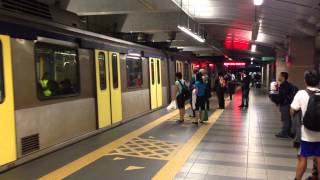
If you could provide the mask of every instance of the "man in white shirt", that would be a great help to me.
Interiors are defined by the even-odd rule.
[[[301,144],[298,157],[298,162],[296,172],[296,180],[301,180],[302,177],[306,169],[307,165],[307,161],[308,157],[315,157],[318,164],[320,164],[320,132],[307,129],[303,124],[301,130]],[[305,79],[306,89],[308,90],[301,90],[296,94],[293,101],[291,105],[291,112],[292,116],[295,112],[302,110],[302,120],[306,113],[309,101],[309,95],[307,91],[319,91],[318,84],[319,86],[319,74],[315,71],[306,71],[304,79]],[[318,172],[320,172],[320,166],[318,166]]]

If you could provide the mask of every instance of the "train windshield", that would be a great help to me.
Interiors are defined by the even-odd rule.
[[[4,99],[4,74],[3,70],[4,72],[3,65],[3,57],[2,48],[2,44],[0,40],[0,103],[2,103]]]

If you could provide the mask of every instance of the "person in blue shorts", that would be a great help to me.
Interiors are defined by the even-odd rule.
[[[307,165],[307,159],[310,157],[315,157],[317,164],[320,164],[320,132],[311,130],[302,125],[301,128],[301,142],[298,157],[298,162],[296,172],[296,180],[301,180],[306,169]],[[302,114],[302,118],[303,120],[305,115],[308,110],[308,105],[310,97],[309,94],[311,92],[318,92],[320,89],[318,88],[319,84],[319,74],[315,71],[307,71],[304,76],[306,86],[306,90],[301,90],[296,94],[292,103],[291,104],[291,115],[294,115],[294,113],[301,110]],[[320,166],[317,167],[319,173]]]

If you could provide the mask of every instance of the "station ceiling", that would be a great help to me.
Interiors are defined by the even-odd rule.
[[[190,51],[200,55],[214,55],[229,54],[235,58],[248,56],[262,56],[272,54],[274,49],[286,49],[288,36],[318,36],[320,28],[320,0],[264,0],[263,6],[254,6],[253,0],[89,0],[38,0],[50,4],[55,4],[82,17],[93,31],[110,35],[115,33],[132,34],[138,34],[137,37],[143,38],[147,37],[146,41],[163,44],[168,44],[169,47],[181,49],[185,51]],[[200,43],[180,31],[176,26],[180,24],[187,26],[195,32],[199,32],[206,36],[206,43]],[[257,53],[251,54],[250,49],[252,43],[258,44]]]

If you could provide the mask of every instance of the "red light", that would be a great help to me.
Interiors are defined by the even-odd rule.
[[[247,63],[240,62],[236,62],[238,63],[231,62],[233,63],[224,63],[224,66],[245,66],[246,64]]]
[[[209,64],[210,67],[214,67],[214,64]]]

